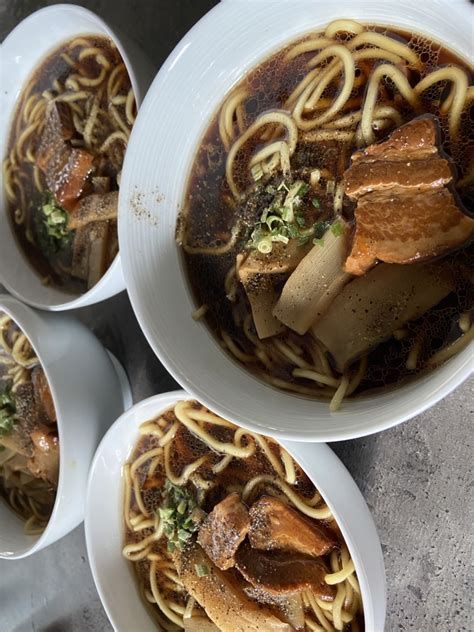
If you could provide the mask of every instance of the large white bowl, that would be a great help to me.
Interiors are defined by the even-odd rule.
[[[303,0],[291,2],[227,0],[213,9],[183,39],[163,66],[149,91],[133,131],[124,166],[120,201],[119,234],[123,268],[129,294],[138,319],[150,344],[166,367],[184,388],[217,413],[255,431],[268,432],[275,436],[307,441],[330,441],[358,437],[388,428],[414,416],[440,400],[467,378],[473,367],[473,345],[430,374],[405,386],[375,395],[345,401],[341,411],[331,415],[327,403],[313,401],[274,389],[254,378],[229,358],[204,324],[191,319],[194,303],[175,240],[176,219],[183,200],[190,168],[201,137],[226,93],[244,74],[286,43],[305,33],[322,28],[335,18],[350,17],[364,21],[393,25],[429,34],[472,61],[472,7],[463,0],[439,0],[383,2],[379,0]]]
[[[122,468],[140,436],[138,429],[141,423],[154,418],[180,400],[190,398],[183,390],[152,397],[137,404],[122,415],[109,430],[99,446],[91,467],[86,504],[85,531],[89,560],[96,586],[109,619],[117,632],[151,632],[158,627],[141,600],[131,563],[123,557],[121,553],[124,541]],[[385,572],[381,547],[373,520],[363,497],[347,470],[329,447],[323,444],[307,444],[281,441],[281,443],[301,466],[324,498],[338,523],[353,560],[360,584],[367,632],[383,632],[386,604]]]
[[[126,66],[139,107],[155,72],[149,61],[133,42],[110,28],[103,20],[89,10],[73,5],[55,5],[37,11],[21,22],[5,39],[0,48],[0,162],[4,158],[8,145],[11,121],[22,89],[32,73],[50,53],[63,43],[79,35],[95,34],[107,36],[115,43]],[[51,310],[66,310],[96,303],[117,294],[125,288],[119,254],[96,286],[82,294],[76,295],[65,292],[55,286],[44,286],[19,247],[13,233],[7,213],[3,182],[3,170],[0,168],[0,281],[14,296],[35,307]]]
[[[36,311],[7,295],[0,295],[0,310],[10,315],[29,339],[42,366],[51,390],[57,417],[59,439],[60,461],[58,489],[53,511],[45,531],[40,535],[31,536],[24,533],[24,523],[4,502],[0,502],[0,558],[15,559],[26,557],[56,541],[76,527],[84,518],[86,487],[90,464],[99,441],[114,420],[127,407],[131,405],[131,396],[121,367],[107,352],[91,332],[82,324],[70,316]]]

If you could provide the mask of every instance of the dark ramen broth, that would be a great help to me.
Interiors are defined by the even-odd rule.
[[[235,183],[244,194],[242,201],[234,201],[225,174],[227,152],[221,139],[218,113],[213,119],[200,144],[190,175],[183,213],[178,225],[178,239],[194,247],[219,247],[230,240],[233,226],[240,222],[239,236],[233,248],[219,256],[183,251],[187,273],[198,306],[206,305],[205,321],[220,340],[222,330],[228,333],[244,354],[252,354],[254,348],[242,324],[250,309],[242,283],[236,283],[236,302],[228,301],[225,289],[226,278],[239,252],[245,252],[247,240],[264,207],[271,202],[272,196],[266,192],[266,185],[278,185],[282,180],[282,172],[276,172],[261,185],[253,181],[248,165],[249,157],[265,143],[259,134],[250,139],[239,152],[233,171]],[[445,265],[452,268],[457,285],[455,291],[415,321],[408,323],[404,338],[383,341],[369,353],[367,370],[355,393],[399,383],[423,370],[424,364],[436,351],[456,340],[462,333],[459,327],[459,314],[472,311],[474,292],[469,273],[463,274],[459,270],[472,270],[473,245],[465,245],[444,257]],[[234,90],[242,88],[249,94],[243,102],[247,129],[262,113],[276,109],[285,110],[285,102],[307,73],[306,63],[316,54],[314,50],[289,60],[284,57],[295,43],[263,62],[248,74]],[[300,138],[291,159],[291,179],[307,181],[311,169],[328,170],[336,181],[349,166],[352,153],[358,148],[355,141],[322,140],[307,142]],[[440,44],[424,36],[381,27],[368,26],[367,30],[381,33],[406,44],[418,54],[422,64],[421,71],[406,68],[407,78],[412,85],[437,68],[453,65],[463,68],[472,84],[473,69],[462,59]],[[450,143],[446,116],[439,118],[444,141],[442,147],[455,163],[460,181],[474,170],[474,104],[462,112],[458,142]],[[437,83],[422,94],[422,109],[415,111],[399,94],[389,78],[382,82],[377,104],[395,103],[404,123],[423,113],[438,114],[440,100],[444,100],[449,88],[446,82]],[[367,88],[367,79],[379,60],[365,59],[356,64],[356,80],[361,77],[360,85],[354,88],[347,104],[336,116],[342,116],[359,106]],[[319,209],[304,208],[312,221],[330,221],[334,216],[334,192],[319,195]],[[417,369],[407,369],[406,358],[414,339],[423,333]],[[293,383],[292,366],[283,363],[266,370],[273,377]],[[467,213],[474,211],[474,187],[472,182],[458,191]],[[341,215],[351,226],[354,222],[354,203],[344,196]],[[329,103],[337,94],[341,83],[332,83],[323,94],[321,102],[326,98]],[[278,337],[299,342],[308,340],[310,333],[300,336],[288,330]],[[245,362],[245,367],[260,376],[264,368],[261,363]],[[387,130],[376,131],[376,141],[382,140],[395,129],[393,125]],[[340,42],[347,42],[354,36],[340,32],[335,38]],[[277,289],[282,287],[286,277],[282,277],[280,286],[276,280]],[[310,386],[310,382],[298,380],[306,386]],[[256,336],[255,329],[251,327],[251,335]]]
[[[52,283],[65,291],[77,294],[85,291],[97,282],[115,258],[118,250],[116,198],[125,149],[135,115],[135,103],[130,81],[119,52],[111,40],[102,36],[90,35],[66,42],[47,58],[32,75],[22,92],[13,117],[8,152],[4,162],[8,208],[13,230],[23,252],[34,270],[40,274],[46,284]],[[49,232],[43,212],[46,203],[59,213],[61,233]],[[96,196],[78,225],[74,224],[73,216],[91,195]],[[58,121],[51,116],[52,108],[58,108]],[[62,203],[61,194],[68,188],[69,197]]]

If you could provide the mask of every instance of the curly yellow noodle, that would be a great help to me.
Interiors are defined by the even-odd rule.
[[[318,508],[312,507],[303,502],[287,483],[274,477],[267,475],[260,475],[250,480],[246,485],[242,493],[242,499],[247,500],[254,488],[263,484],[269,484],[278,487],[287,497],[290,501],[299,511],[312,518],[322,520],[332,518],[332,513],[328,507],[326,506]]]
[[[182,628],[184,627],[183,619],[179,616],[172,610],[169,607],[166,600],[162,596],[158,588],[156,577],[156,562],[152,561],[150,567],[150,584],[152,593],[156,603],[159,607],[165,616],[171,621]]]
[[[181,423],[189,429],[192,433],[196,435],[205,443],[215,450],[219,452],[242,458],[246,458],[252,455],[255,451],[255,444],[252,440],[246,447],[239,447],[234,444],[219,441],[212,436],[205,430],[199,427],[192,417],[192,410],[187,402],[178,402],[175,407],[175,414]]]
[[[226,166],[226,178],[230,189],[235,198],[239,199],[240,195],[233,177],[233,167],[236,156],[240,150],[256,132],[266,125],[273,123],[279,124],[286,128],[288,135],[286,143],[288,147],[288,154],[292,155],[296,147],[298,135],[298,131],[295,123],[290,115],[283,111],[272,111],[259,116],[253,124],[235,141],[227,155]]]
[[[368,31],[364,31],[355,36],[347,45],[349,50],[354,50],[359,46],[368,44],[385,50],[401,57],[407,61],[412,67],[419,69],[422,66],[420,60],[415,52],[410,49],[407,45],[379,33]]]
[[[450,135],[453,140],[457,139],[459,131],[461,114],[465,106],[465,102],[468,88],[468,80],[465,72],[457,67],[451,66],[438,69],[425,77],[414,87],[414,94],[420,96],[423,92],[436,83],[443,81],[451,81],[455,90],[449,109],[449,129]]]
[[[346,19],[339,19],[331,22],[327,27],[325,31],[325,37],[329,38],[333,38],[339,32],[347,32],[356,35],[364,31],[364,26],[358,22],[354,20]]]
[[[374,142],[374,136],[372,128],[372,124],[376,102],[378,95],[378,90],[380,82],[384,76],[388,76],[395,84],[402,95],[413,108],[417,109],[419,105],[419,101],[418,97],[401,71],[397,68],[388,64],[382,64],[374,70],[369,81],[364,104],[361,125],[361,129],[364,140],[366,144],[370,144]]]

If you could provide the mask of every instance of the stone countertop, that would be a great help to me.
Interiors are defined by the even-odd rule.
[[[386,631],[457,632],[472,630],[474,626],[469,605],[474,586],[470,565],[473,551],[473,503],[468,491],[473,487],[472,460],[472,417],[474,406],[471,380],[435,407],[407,423],[386,432],[361,439],[332,445],[353,476],[365,497],[375,519],[384,551],[388,586],[388,605]],[[74,632],[111,630],[94,585],[88,564],[83,530],[81,526],[61,541],[28,559],[14,562],[0,561],[0,632]],[[182,36],[216,2],[208,0],[82,0],[82,4],[132,35],[158,67]],[[103,304],[77,311],[77,315],[89,326],[124,365],[132,383],[134,401],[175,388],[176,384],[155,357],[142,335],[127,297],[124,293]],[[0,0],[0,42],[23,17],[41,7],[55,3],[41,0]]]

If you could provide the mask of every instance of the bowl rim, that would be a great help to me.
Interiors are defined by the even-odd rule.
[[[149,307],[143,295],[143,280],[138,280],[130,252],[132,239],[130,228],[133,214],[125,197],[131,193],[133,182],[126,172],[131,171],[136,172],[137,159],[135,145],[140,129],[135,128],[131,138],[130,149],[124,164],[124,174],[119,216],[119,238],[121,242],[123,269],[127,288],[133,308],[142,330],[154,352],[169,372],[185,389],[210,408],[224,417],[237,419],[236,406],[234,400],[232,411],[213,395],[210,386],[211,380],[210,376],[198,380],[197,357],[193,356],[192,366],[184,368],[183,362],[168,350],[162,324],[154,330]],[[365,406],[364,400],[372,399],[381,403],[376,418],[366,422],[335,429],[318,429],[317,424],[310,430],[297,430],[275,427],[263,428],[248,417],[238,423],[256,432],[265,432],[277,438],[320,442],[353,439],[391,428],[421,413],[438,402],[466,380],[470,375],[471,359],[474,343],[470,343],[468,347],[439,367],[428,372],[430,392],[422,397],[410,395],[412,401],[401,406],[387,400],[382,401],[379,393],[356,399]],[[164,88],[169,76],[182,60],[191,54],[194,34],[202,30],[202,26],[217,23],[222,17],[222,11],[227,10],[237,3],[229,0],[216,6],[199,21],[177,45],[160,70],[152,84],[140,112],[141,120],[149,120],[156,95]],[[425,383],[426,378],[420,376],[408,384],[402,384],[393,391],[400,395],[405,395],[413,384],[417,388]],[[206,113],[206,126],[200,124],[198,133],[198,121],[194,126],[197,133],[193,134],[194,150],[198,147],[210,118]],[[187,285],[186,293],[192,297],[187,276],[180,270],[181,282]],[[261,60],[270,55],[269,47],[265,53],[253,61],[250,68],[255,68]],[[450,0],[436,0],[433,4],[448,7]],[[278,391],[261,382],[267,389],[268,398]],[[292,35],[279,44],[278,48],[298,36]],[[212,334],[207,344],[217,346]],[[220,102],[230,87],[221,90]],[[264,2],[251,3],[251,11]],[[417,27],[417,31],[430,33],[430,29]],[[461,55],[466,58],[466,53],[450,44]],[[297,403],[298,395],[287,394]],[[436,383],[431,379],[436,375],[440,376]],[[300,35],[307,33],[307,29],[300,29]],[[179,202],[183,200],[184,192],[181,190]],[[243,389],[240,383],[238,390],[242,396]],[[240,75],[249,70],[245,66]],[[321,415],[315,410],[315,419]],[[379,19],[382,24],[390,20]],[[457,9],[465,7],[457,3]],[[390,414],[384,411],[390,406]],[[231,364],[232,360],[227,358],[227,364]],[[192,356],[188,351],[187,360]],[[265,396],[262,388],[261,397]],[[443,41],[441,36],[436,38]],[[191,169],[192,163],[187,165]]]
[[[76,4],[69,4],[61,3],[47,6],[37,10],[26,17],[10,31],[1,44],[4,57],[7,46],[18,38],[22,40],[24,27],[46,15],[60,12],[69,13],[73,18],[76,13],[84,15],[97,24],[110,40],[115,44],[124,63],[134,92],[137,109],[139,108],[145,96],[138,81],[135,70],[125,47],[122,43],[123,37],[118,33],[102,18],[91,10]],[[113,277],[121,274],[120,248],[114,259],[104,274],[95,285],[78,295],[71,294],[72,298],[63,302],[50,304],[32,300],[25,294],[20,293],[13,284],[8,281],[0,270],[1,281],[5,288],[18,299],[35,308],[50,311],[66,311],[78,308],[101,301],[101,298],[91,301],[94,294],[101,295]],[[53,41],[47,53],[37,58],[30,71],[25,82],[21,84],[19,96],[21,95],[26,84],[33,74],[47,57],[53,53],[62,44],[73,36],[66,38],[62,37]],[[8,146],[13,118],[17,109],[18,103],[18,97],[6,121],[5,150]],[[16,245],[20,256],[24,256],[18,243]],[[82,29],[78,29],[77,34],[86,34]],[[3,200],[5,195],[4,191],[0,191]],[[38,274],[32,269],[30,270],[33,275]],[[2,59],[2,64],[6,63],[6,59]],[[0,156],[2,162],[5,156]]]
[[[59,444],[59,473],[55,499],[51,513],[45,528],[38,536],[31,536],[33,539],[30,547],[24,548],[21,553],[5,555],[0,554],[0,559],[12,560],[26,558],[42,548],[43,541],[48,539],[50,533],[54,528],[54,523],[58,520],[59,508],[59,500],[62,494],[65,483],[65,470],[63,465],[62,446],[64,415],[62,402],[50,373],[47,363],[43,361],[44,355],[42,348],[42,343],[38,340],[36,335],[30,336],[28,323],[25,327],[25,317],[17,311],[27,310],[28,316],[34,317],[30,307],[21,303],[15,298],[5,294],[0,294],[0,311],[8,315],[28,339],[39,361],[40,366],[45,374],[52,397],[57,419],[56,420]],[[12,513],[16,516],[18,515],[6,504]],[[23,520],[19,518],[23,525]]]
[[[104,457],[104,451],[111,445],[121,444],[128,447],[127,455],[121,465],[121,470],[139,438],[139,426],[147,420],[141,418],[140,413],[143,409],[152,408],[150,420],[174,405],[177,401],[195,399],[194,396],[181,389],[154,395],[139,402],[121,414],[104,435],[97,449],[90,467],[87,488],[84,526],[87,552],[93,579],[106,614],[115,630],[121,630],[120,622],[114,615],[115,599],[108,596],[103,587],[102,573],[97,562],[95,546],[96,539],[93,533],[94,514],[90,511],[91,499],[99,493],[95,478],[100,476],[98,469],[101,463],[108,467]],[[305,444],[277,440],[298,464],[300,460],[296,455],[300,449],[310,449],[322,455],[331,462],[331,467],[338,470],[356,490],[365,507],[366,515],[370,520],[376,539],[374,543],[378,549],[379,563],[379,572],[383,577],[383,585],[379,586],[383,599],[382,609],[384,621],[386,613],[386,577],[380,540],[369,508],[353,477],[336,454],[325,443]],[[373,627],[374,605],[366,572],[366,565],[349,529],[339,517],[339,512],[334,511],[334,503],[328,495],[320,491],[322,497],[333,513],[353,560],[360,586],[365,618],[368,632],[380,632]],[[123,515],[118,511],[113,517],[123,536]],[[122,427],[127,427],[131,436],[133,427],[134,439],[129,438],[125,440],[120,432]],[[317,476],[309,473],[305,467],[300,466],[318,490]],[[119,497],[123,502],[123,475],[121,471]],[[132,566],[128,560],[122,559],[131,572]],[[140,599],[138,592],[131,598],[138,603]],[[368,614],[370,609],[369,625],[367,624],[366,608]],[[121,557],[121,551],[117,550],[116,555]],[[314,465],[314,470],[319,466]],[[315,465],[318,459],[314,459]],[[145,605],[141,604],[145,610]]]

